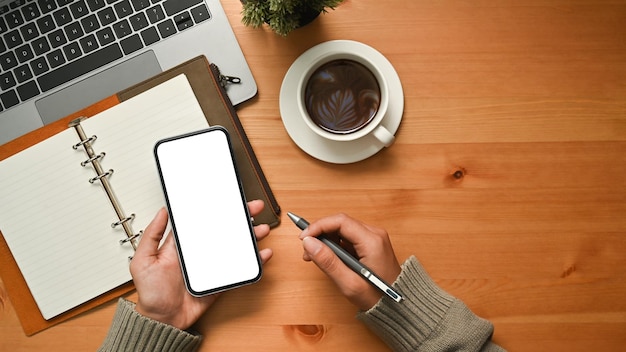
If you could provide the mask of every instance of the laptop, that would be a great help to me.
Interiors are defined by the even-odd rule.
[[[235,105],[253,97],[257,91],[256,84],[219,0],[0,0],[0,145],[79,110],[196,56],[204,55],[219,67],[222,74],[233,78],[226,88],[230,99]]]

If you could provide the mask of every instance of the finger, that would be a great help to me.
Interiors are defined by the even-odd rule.
[[[161,250],[171,247],[173,249],[175,249],[174,236],[172,231],[170,231],[162,242],[160,249]]]
[[[252,200],[247,203],[250,214],[253,217],[261,213],[261,212],[264,208],[264,202],[261,200]]]
[[[303,238],[307,236],[314,236],[316,237],[322,234],[331,234],[336,233],[351,243],[354,244],[364,240],[370,232],[368,228],[362,223],[345,214],[337,214],[323,218],[309,225],[307,229],[301,233],[300,238]]]
[[[145,229],[136,251],[135,256],[144,256],[144,257],[156,255],[158,252],[158,246],[164,234],[167,225],[168,219],[167,211],[163,208],[161,208],[149,225]]]
[[[271,258],[273,256],[273,252],[270,248],[266,248],[259,251],[259,255],[262,263],[263,264],[267,263]]]
[[[269,225],[265,224],[261,224],[254,227],[255,236],[258,242],[262,240],[269,235],[270,231],[270,229]]]
[[[344,264],[341,261],[331,249],[316,238],[311,236],[308,236],[303,239],[303,247],[306,255],[327,275],[339,286],[352,280],[355,274]]]
[[[352,255],[355,256],[357,255],[351,243],[347,241],[343,240],[338,236],[325,234],[326,237],[330,240],[338,244]],[[311,261],[311,258],[309,254],[305,251],[303,253],[303,257],[302,257],[304,261]],[[316,236],[311,236],[314,237]]]
[[[303,260],[309,262],[311,261],[311,257],[309,255],[306,251],[304,251],[302,256]]]

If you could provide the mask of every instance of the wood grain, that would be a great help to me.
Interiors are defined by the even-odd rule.
[[[253,29],[242,26],[239,1],[222,2],[259,86],[259,95],[239,108],[240,117],[281,206],[311,219],[341,211],[388,230],[400,261],[415,254],[438,283],[495,325],[494,341],[511,351],[621,351],[626,341],[626,215],[626,2],[578,0],[482,1],[345,0],[343,4],[285,38],[275,35],[266,28]],[[382,52],[398,71],[404,90],[405,109],[395,145],[362,162],[346,165],[326,164],[307,155],[292,142],[282,124],[278,107],[281,82],[291,63],[309,47],[331,39],[349,39],[363,42]],[[197,324],[205,339],[201,351],[388,351],[387,347],[354,318],[356,311],[312,264],[302,261],[297,229],[283,215],[283,222],[260,247],[272,247],[275,253],[260,283],[225,294]],[[0,351],[95,350],[105,335],[116,305],[108,304],[26,339],[4,290],[0,288]]]

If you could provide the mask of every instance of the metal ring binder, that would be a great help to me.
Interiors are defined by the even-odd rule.
[[[114,209],[119,220],[111,225],[114,228],[121,224],[127,238],[119,242],[124,243],[129,242],[135,251],[137,247],[137,239],[143,232],[135,234],[131,226],[131,220],[136,216],[132,213],[130,217],[126,217],[119,202],[114,193],[107,176],[109,176],[114,172],[113,168],[105,172],[99,161],[104,157],[105,153],[96,154],[92,148],[92,144],[97,138],[97,136],[87,137],[80,123],[85,118],[79,118],[70,122],[69,126],[75,129],[81,141],[72,147],[76,150],[82,146],[87,154],[88,159],[81,163],[82,167],[90,163],[93,167],[97,175],[89,180],[90,183],[100,181]]]
[[[81,166],[83,166],[83,167],[92,162],[98,159],[102,159],[105,155],[105,153],[103,152],[101,153],[82,162],[81,161]]]
[[[109,170],[90,179],[89,180],[90,183],[94,183],[96,181],[108,176],[112,175],[114,171],[113,169],[109,169]]]
[[[135,214],[134,213],[129,216],[125,218],[111,224],[111,227],[114,228],[128,221],[130,221],[134,219],[135,218]]]
[[[128,242],[133,241],[142,236],[143,235],[143,231],[140,231],[140,232],[124,239],[120,240],[119,243],[121,245]]]
[[[94,135],[90,137],[82,140],[76,144],[71,147],[75,150],[76,150],[80,147],[88,143],[94,142],[97,138],[97,137],[98,136]]]

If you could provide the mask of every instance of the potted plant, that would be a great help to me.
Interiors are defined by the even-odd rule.
[[[322,12],[326,13],[328,8],[333,9],[340,4],[343,0],[241,0],[243,6],[242,17],[242,21],[244,25],[257,28],[267,23],[271,29],[278,34],[285,36],[291,31],[304,25],[314,20]]]

